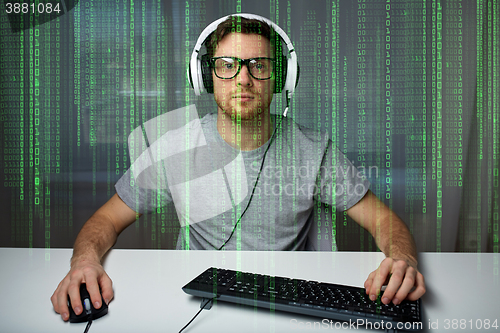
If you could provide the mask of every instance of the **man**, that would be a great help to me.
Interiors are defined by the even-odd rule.
[[[215,100],[218,106],[217,113],[206,116],[200,121],[208,143],[225,152],[243,156],[246,183],[238,188],[244,193],[238,198],[234,191],[228,191],[232,207],[227,211],[214,213],[212,217],[195,222],[188,217],[179,236],[178,248],[198,249],[273,250],[302,250],[307,242],[305,235],[310,226],[306,223],[316,200],[347,210],[347,214],[371,233],[379,247],[386,255],[379,268],[370,274],[365,283],[366,292],[373,301],[380,292],[382,285],[388,283],[381,302],[398,304],[406,298],[416,300],[425,293],[424,277],[417,269],[417,256],[414,242],[404,223],[368,189],[368,182],[354,175],[347,177],[337,167],[351,164],[332,144],[326,135],[302,128],[289,119],[270,115],[270,106],[276,86],[282,84],[283,65],[280,61],[281,50],[275,31],[262,21],[240,17],[231,17],[218,26],[208,39],[207,50]],[[67,321],[69,316],[67,302],[68,294],[76,314],[83,312],[79,294],[79,285],[85,282],[96,309],[100,307],[99,287],[106,304],[113,298],[112,282],[101,266],[101,258],[112,247],[120,233],[144,212],[150,211],[148,196],[152,194],[131,186],[132,173],[128,172],[117,184],[117,193],[85,223],[75,242],[70,271],[58,286],[51,299],[55,310]],[[161,204],[172,199],[174,195],[171,189],[153,193],[158,197]],[[285,172],[291,166],[306,166],[314,171],[299,175]],[[360,186],[364,191],[348,193],[345,186]],[[344,185],[344,190],[337,194],[336,187]],[[231,182],[226,175],[226,189]],[[129,207],[139,207],[137,212]],[[138,192],[144,193],[140,199]]]

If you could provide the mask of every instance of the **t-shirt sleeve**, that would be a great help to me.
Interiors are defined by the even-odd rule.
[[[356,168],[338,148],[333,145],[332,141],[329,141],[328,147],[323,157],[318,175],[317,183],[319,190],[316,199],[321,202],[335,207],[339,211],[343,211],[348,209],[360,201],[367,192],[370,186],[370,182],[366,178],[361,171]]]
[[[131,209],[138,213],[143,214],[151,213],[173,201],[172,200],[171,195],[167,189],[148,189],[138,186],[134,179],[130,167],[123,176],[118,181],[115,185],[115,188],[118,195]]]

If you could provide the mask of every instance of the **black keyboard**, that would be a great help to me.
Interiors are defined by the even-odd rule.
[[[187,294],[208,299],[217,298],[217,301],[222,301],[319,317],[340,322],[330,322],[330,326],[341,327],[380,329],[390,329],[400,331],[420,331],[422,327],[421,306],[420,300],[414,301],[405,300],[398,305],[381,303],[380,295],[376,301],[371,301],[363,288],[335,284],[242,272],[212,267],[203,272],[182,288]],[[349,325],[340,326],[341,322],[348,321]]]

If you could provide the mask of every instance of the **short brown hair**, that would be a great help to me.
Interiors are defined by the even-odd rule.
[[[219,41],[223,39],[227,35],[231,33],[238,32],[246,34],[258,34],[268,39],[275,53],[275,57],[282,55],[282,48],[280,38],[279,36],[266,22],[255,19],[249,19],[239,16],[230,16],[230,17],[218,25],[217,29],[208,36],[205,44],[209,57],[212,58],[214,54]]]

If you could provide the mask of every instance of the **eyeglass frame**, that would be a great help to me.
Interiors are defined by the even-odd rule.
[[[220,79],[227,80],[235,78],[240,72],[244,64],[247,67],[249,73],[254,79],[263,81],[265,80],[269,80],[274,77],[274,72],[276,60],[275,58],[263,57],[257,57],[245,59],[237,58],[239,57],[225,56],[221,56],[219,57],[213,57],[209,59],[209,61],[210,67],[214,69],[214,73],[216,77]],[[227,58],[236,59],[240,65],[235,75],[229,78],[224,78],[217,75],[215,68],[215,62],[217,59],[221,59],[222,58]],[[256,60],[258,59],[266,59],[271,60],[273,67],[271,72],[271,76],[269,78],[263,79],[256,78],[252,73],[249,66],[248,65],[251,60]]]

